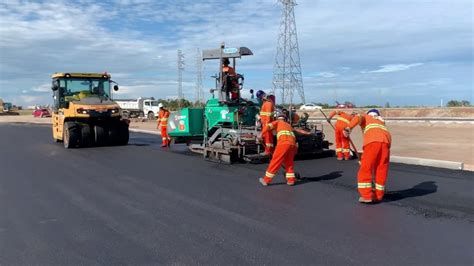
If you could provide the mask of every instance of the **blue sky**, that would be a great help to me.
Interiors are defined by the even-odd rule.
[[[255,54],[238,62],[237,72],[245,74],[247,88],[270,89],[280,15],[280,6],[276,0],[247,0],[221,1],[213,0],[195,1],[179,0],[173,1],[129,0],[96,2],[87,0],[69,1],[17,1],[7,0],[0,3],[0,98],[22,105],[51,104],[50,77],[53,72],[109,72],[120,85],[119,98],[150,96],[158,98],[176,97],[177,92],[176,49],[184,50],[186,62],[183,89],[186,98],[194,100],[196,49],[214,48],[224,41],[228,47],[248,46]],[[303,80],[307,101],[334,103],[335,99],[342,101],[352,101],[359,105],[376,104],[437,106],[441,100],[461,99],[473,101],[473,3],[468,0],[358,0],[299,0],[295,10],[298,32]],[[204,90],[206,95],[213,83],[210,77],[217,69],[216,62],[206,61],[204,65]]]

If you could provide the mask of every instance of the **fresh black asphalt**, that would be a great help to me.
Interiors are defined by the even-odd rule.
[[[262,265],[349,265],[473,265],[473,227],[474,221],[473,188],[474,176],[472,172],[455,171],[395,164],[391,165],[385,202],[375,205],[362,205],[357,202],[356,175],[358,166],[355,161],[340,162],[331,157],[296,161],[296,169],[307,179],[293,187],[286,186],[282,173],[276,177],[274,185],[264,188],[256,180],[264,174],[266,165],[252,165],[246,164],[224,165],[204,161],[201,156],[189,153],[183,145],[177,145],[168,149],[161,149],[159,136],[132,133],[129,146],[87,148],[66,150],[61,143],[53,143],[50,127],[42,126],[1,124],[0,130],[0,265],[124,265],[162,264],[193,265]]]

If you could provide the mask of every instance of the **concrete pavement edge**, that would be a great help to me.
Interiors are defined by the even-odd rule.
[[[158,131],[146,130],[141,129],[129,128],[129,131],[139,133],[143,133],[157,135],[161,135]]]
[[[390,156],[390,162],[416,165],[434,167],[438,168],[442,168],[456,170],[465,170],[464,167],[464,163],[460,162],[449,161],[441,160],[429,159],[413,157],[395,156]]]

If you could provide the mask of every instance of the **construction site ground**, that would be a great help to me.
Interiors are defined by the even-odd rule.
[[[356,183],[358,165],[355,161],[341,162],[331,157],[295,161],[295,169],[305,178],[292,187],[287,186],[281,171],[269,187],[262,187],[257,180],[265,173],[266,164],[236,164],[230,165],[207,162],[202,157],[188,151],[184,145],[173,145],[168,148],[161,148],[161,139],[155,135],[131,132],[129,145],[65,150],[62,144],[52,142],[50,125],[7,124],[1,123],[0,128],[0,209],[0,265],[229,265],[473,265],[472,248],[472,227],[474,219],[473,192],[474,173],[470,172],[392,163],[383,203],[372,205],[359,205]]]
[[[474,170],[474,124],[470,123],[437,123],[421,122],[417,123],[397,122],[388,122],[387,124],[392,135],[393,142],[391,150],[391,155],[451,161],[463,162],[466,170]],[[420,110],[398,111],[396,117],[409,116],[408,113],[413,117],[421,117],[425,116],[430,117],[439,116],[450,117],[454,114],[458,117],[474,117],[474,108],[449,108],[447,112],[452,115],[446,115],[446,111],[442,113],[437,109],[424,111],[424,115],[420,115]],[[47,123],[51,123],[51,118],[35,118],[23,115],[24,116],[0,116],[0,122]],[[140,119],[133,119],[129,128],[154,131],[158,132],[155,121],[151,121]],[[325,122],[318,124],[318,127],[323,129],[327,139],[331,142],[334,142],[334,130]],[[362,137],[361,130],[355,129],[352,134],[352,138],[358,150],[362,152]],[[315,117],[317,113],[322,116],[320,112],[310,114]],[[324,113],[329,113],[326,109]],[[418,111],[418,115],[414,114]]]

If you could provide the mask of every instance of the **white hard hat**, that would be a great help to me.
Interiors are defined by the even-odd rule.
[[[159,103],[158,106],[158,108],[163,108],[164,105],[161,103]]]

